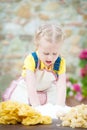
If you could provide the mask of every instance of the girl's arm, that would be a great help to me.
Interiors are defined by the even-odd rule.
[[[34,106],[40,105],[40,103],[37,92],[36,91],[36,86],[37,84],[34,72],[29,70],[26,70],[26,82],[28,89],[28,94],[29,100],[31,105]]]
[[[57,82],[57,105],[61,105],[64,106],[65,105],[66,97],[66,74],[64,73],[65,74],[61,74],[60,73],[59,78]]]

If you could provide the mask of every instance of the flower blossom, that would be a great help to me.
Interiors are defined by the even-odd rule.
[[[79,58],[82,59],[87,59],[87,49],[85,49],[80,53]]]
[[[81,92],[81,86],[80,85],[76,83],[77,84],[73,84],[73,90],[77,92]]]
[[[83,97],[81,93],[78,92],[75,97],[78,101],[82,101]]]
[[[83,68],[81,68],[80,73],[81,77],[85,77],[87,74],[87,65]]]

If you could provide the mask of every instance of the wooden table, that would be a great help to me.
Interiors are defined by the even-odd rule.
[[[25,126],[20,124],[14,125],[0,125],[0,130],[82,130],[82,128],[76,128],[72,129],[74,128],[60,126],[58,124],[62,123],[61,122],[57,120],[53,120],[53,123],[50,125],[41,125],[29,126]],[[85,129],[84,128],[84,130],[85,130]]]

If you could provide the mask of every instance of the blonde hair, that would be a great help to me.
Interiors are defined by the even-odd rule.
[[[41,38],[44,38],[51,43],[58,43],[63,40],[64,40],[65,35],[61,27],[62,26],[60,26],[56,24],[45,24],[41,26],[40,25],[35,34],[34,41],[36,45],[38,45]]]

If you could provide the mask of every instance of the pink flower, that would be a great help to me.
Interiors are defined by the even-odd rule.
[[[79,58],[82,59],[87,59],[87,49],[85,49],[80,53]]]
[[[87,75],[87,65],[83,68],[81,68],[80,73],[81,77],[83,77]]]
[[[77,92],[81,92],[81,86],[78,84],[73,84],[73,90]]]
[[[67,82],[67,86],[72,89],[72,84],[69,80],[69,82]]]
[[[83,97],[81,93],[78,92],[75,97],[78,101],[82,101]]]

